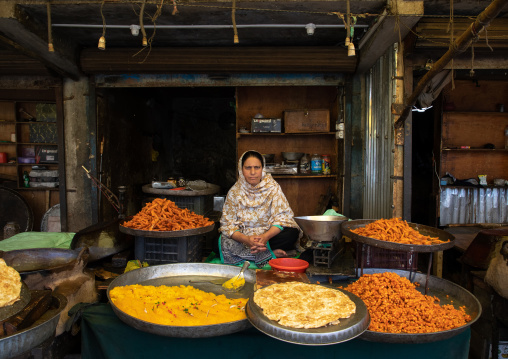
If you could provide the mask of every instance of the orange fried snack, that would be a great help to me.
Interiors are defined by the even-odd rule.
[[[423,294],[416,290],[416,285],[410,282],[407,278],[401,277],[397,274],[392,272],[384,272],[386,273],[366,274],[362,275],[357,281],[349,285],[344,289],[360,297],[366,305],[372,318],[368,329],[372,331],[392,333],[430,333],[452,329],[464,325],[472,319],[470,315],[466,314],[464,305],[457,309],[451,304],[441,306],[437,297]]]
[[[123,223],[123,226],[134,229],[142,230],[165,231],[173,231],[191,229],[203,227],[213,224],[213,222],[204,216],[196,214],[188,209],[181,209],[172,201],[165,199],[157,198],[151,202],[147,203],[142,210],[129,221]]]
[[[368,224],[364,227],[353,229],[352,232],[362,236],[368,237],[381,240],[404,244],[423,245],[441,244],[449,241],[443,241],[436,237],[432,237],[421,234],[416,230],[409,226],[405,220],[404,221],[398,218],[394,218],[390,219],[380,219]]]

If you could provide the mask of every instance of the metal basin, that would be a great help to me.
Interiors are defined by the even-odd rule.
[[[39,345],[55,334],[55,332],[61,313],[67,304],[67,301],[65,297],[53,292],[52,305],[49,310],[30,327],[20,331],[13,335],[2,338],[0,338],[0,359],[4,359],[15,357],[31,350]]]
[[[239,273],[240,267],[226,265],[202,263],[176,263],[142,268],[125,273],[113,280],[108,288],[107,295],[114,312],[124,323],[142,331],[163,336],[187,338],[196,338],[220,336],[244,330],[251,326],[247,319],[221,324],[197,326],[175,326],[155,324],[138,319],[125,313],[112,303],[110,297],[110,292],[114,287],[136,284],[159,286],[164,285],[170,286],[189,285],[207,292],[212,292],[218,295],[222,294],[229,298],[249,298],[253,292],[256,276],[254,271],[248,270],[244,272],[246,284],[239,292],[230,293],[223,290],[222,286],[210,283],[188,283],[192,281],[203,281],[224,278],[226,281]]]
[[[456,284],[447,280],[433,276],[429,276],[428,286],[429,288],[427,295],[436,296],[440,301],[440,305],[452,304],[457,309],[461,306],[465,306],[466,313],[470,315],[472,320],[463,326],[449,330],[432,333],[411,334],[401,333],[388,333],[366,330],[359,338],[370,341],[389,343],[425,343],[443,340],[450,338],[459,334],[469,327],[480,317],[482,310],[481,304],[475,296],[467,290]],[[403,277],[409,278],[410,272],[402,270],[371,269],[364,269],[364,274],[368,274],[389,272],[393,272]],[[427,277],[426,274],[418,273],[413,273],[414,278],[413,282],[421,284],[416,289],[423,294]]]
[[[348,220],[348,218],[344,216],[302,216],[300,217],[294,217],[294,219],[303,231],[309,238],[310,240],[320,242],[330,242],[336,240],[340,240],[342,236],[341,233],[341,225],[343,222]]]

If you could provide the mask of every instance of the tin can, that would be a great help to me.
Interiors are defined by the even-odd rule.
[[[326,175],[331,174],[330,160],[330,156],[328,155],[322,155],[322,173]]]

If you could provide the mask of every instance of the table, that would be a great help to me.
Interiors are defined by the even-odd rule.
[[[400,344],[369,342],[358,338],[339,344],[320,346],[309,346],[287,343],[270,337],[253,328],[240,332],[218,337],[193,339],[189,338],[171,338],[143,332],[133,328],[119,320],[112,310],[110,304],[98,304],[84,309],[82,313],[81,327],[82,343],[81,359],[132,358],[162,358],[167,357],[182,358],[231,359],[244,358],[264,358],[273,357],[297,359],[325,358],[329,359],[358,358],[381,358],[442,359],[467,359],[469,354],[470,336],[470,328],[454,337],[436,342],[420,344]]]

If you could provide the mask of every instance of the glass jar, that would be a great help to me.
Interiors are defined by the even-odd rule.
[[[311,172],[314,174],[321,174],[322,172],[322,156],[318,154],[313,154],[311,158]]]
[[[328,155],[322,155],[322,173],[326,175],[327,175],[331,174],[330,161],[330,156]]]
[[[6,239],[11,237],[19,233],[20,233],[20,227],[18,223],[16,222],[7,222],[3,229],[3,239]]]
[[[300,173],[309,173],[310,169],[310,164],[309,159],[306,153],[305,152],[303,156],[300,160]]]

